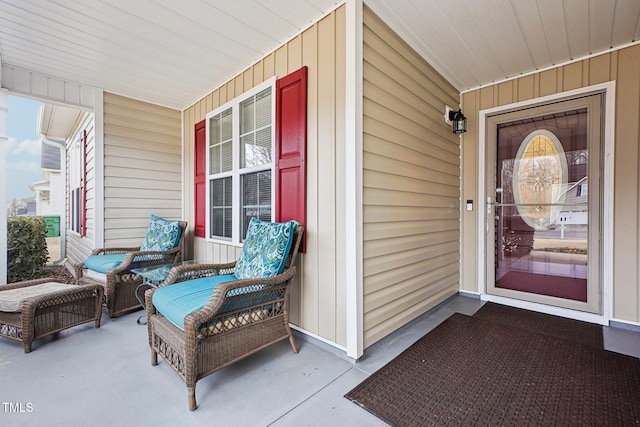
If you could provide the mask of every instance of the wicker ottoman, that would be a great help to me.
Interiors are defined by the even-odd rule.
[[[99,329],[102,312],[102,299],[104,291],[102,285],[66,285],[54,282],[47,278],[20,282],[0,286],[0,336],[23,342],[25,354],[31,352],[32,342],[37,339],[87,322],[95,321],[95,327]]]

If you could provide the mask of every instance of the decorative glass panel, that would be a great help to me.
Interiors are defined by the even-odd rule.
[[[527,136],[519,148],[515,161],[512,182],[515,202],[520,215],[527,224],[537,230],[543,230],[555,222],[562,208],[566,196],[568,172],[566,156],[561,144],[554,134],[546,130],[535,130]]]

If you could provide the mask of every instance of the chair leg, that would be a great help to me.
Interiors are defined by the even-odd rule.
[[[190,411],[194,411],[197,407],[196,402],[195,390],[195,386],[191,387],[187,386],[188,395],[189,409]]]
[[[157,366],[158,364],[158,355],[156,351],[152,348],[151,349],[151,362],[152,366]]]
[[[289,339],[293,352],[297,354],[298,353],[298,349],[297,349],[293,335],[290,332],[289,335]]]
[[[30,342],[24,342],[23,345],[25,354],[30,353],[32,350],[32,343]]]

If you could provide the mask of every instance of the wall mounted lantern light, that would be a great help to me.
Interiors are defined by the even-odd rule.
[[[465,133],[467,130],[467,119],[462,112],[460,108],[458,111],[450,110],[448,113],[449,117],[448,117],[452,124],[452,129],[453,133],[458,134]]]
[[[463,114],[461,110],[455,111],[450,106],[445,106],[445,110],[444,119],[445,123],[451,125],[453,133],[458,134],[465,133],[467,130],[467,118]]]

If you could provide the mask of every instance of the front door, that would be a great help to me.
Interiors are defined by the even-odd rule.
[[[600,244],[601,216],[601,154],[602,140],[601,113],[602,95],[591,95],[585,97],[492,116],[487,119],[488,162],[487,193],[490,197],[489,203],[487,251],[490,255],[488,261],[487,293],[495,295],[601,314]]]

